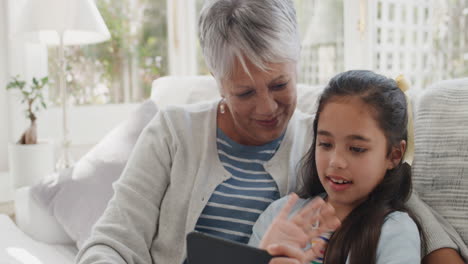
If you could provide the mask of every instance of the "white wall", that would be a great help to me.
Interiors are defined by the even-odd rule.
[[[8,95],[5,89],[7,81],[8,71],[7,67],[8,63],[8,52],[7,31],[8,27],[7,0],[0,0],[0,171],[4,171],[8,170],[8,156],[7,151],[9,139],[9,118]]]

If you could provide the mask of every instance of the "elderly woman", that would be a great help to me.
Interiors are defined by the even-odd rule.
[[[196,230],[244,243],[248,242],[255,221],[271,202],[295,190],[296,184],[295,167],[310,145],[313,117],[295,111],[296,101],[297,64],[300,52],[300,43],[294,7],[291,0],[220,0],[207,2],[202,11],[199,23],[199,36],[206,62],[220,89],[222,100],[183,107],[171,107],[161,110],[144,130],[120,179],[114,186],[115,193],[103,215],[94,228],[90,238],[80,251],[77,258],[78,263],[183,263],[186,258],[186,235],[191,231]],[[285,250],[270,253],[281,255],[295,256]],[[294,263],[295,259],[280,258],[276,260]],[[333,213],[322,216],[333,222]]]

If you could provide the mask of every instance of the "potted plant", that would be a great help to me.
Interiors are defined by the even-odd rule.
[[[40,79],[33,78],[30,84],[16,76],[6,86],[6,90],[18,90],[22,98],[21,102],[26,104],[25,115],[30,122],[29,127],[25,130],[16,144],[9,144],[9,164],[10,172],[12,177],[13,185],[16,188],[33,184],[41,177],[53,172],[54,166],[54,160],[53,145],[50,141],[38,140],[37,135],[37,112],[47,108],[43,95],[44,91],[44,87],[48,84],[48,77],[44,77]]]

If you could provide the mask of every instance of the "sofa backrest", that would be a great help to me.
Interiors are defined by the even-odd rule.
[[[451,224],[463,238],[465,244],[468,244],[468,78],[440,82],[424,90],[419,94],[414,118],[415,130],[415,157],[412,169],[414,186],[420,197]]]

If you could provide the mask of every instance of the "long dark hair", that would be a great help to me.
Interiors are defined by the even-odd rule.
[[[319,99],[318,107],[313,126],[313,144],[301,162],[301,173],[302,183],[298,193],[301,198],[308,198],[313,197],[325,191],[319,179],[315,159],[317,127],[321,112],[326,104],[332,100],[343,97],[358,97],[367,105],[373,109],[374,117],[387,140],[387,155],[391,154],[392,146],[399,147],[402,140],[407,141],[407,125],[408,119],[406,98],[395,81],[370,71],[356,70],[341,73],[332,78],[323,92]],[[376,263],[376,252],[382,226],[387,215],[395,211],[407,212],[417,224],[424,247],[424,236],[418,220],[405,204],[412,192],[411,168],[408,164],[400,162],[395,168],[387,171],[383,179],[369,195],[368,199],[359,205],[342,221],[342,225],[331,237],[325,254],[325,263],[337,264],[345,263],[349,255],[350,264],[371,263]]]

